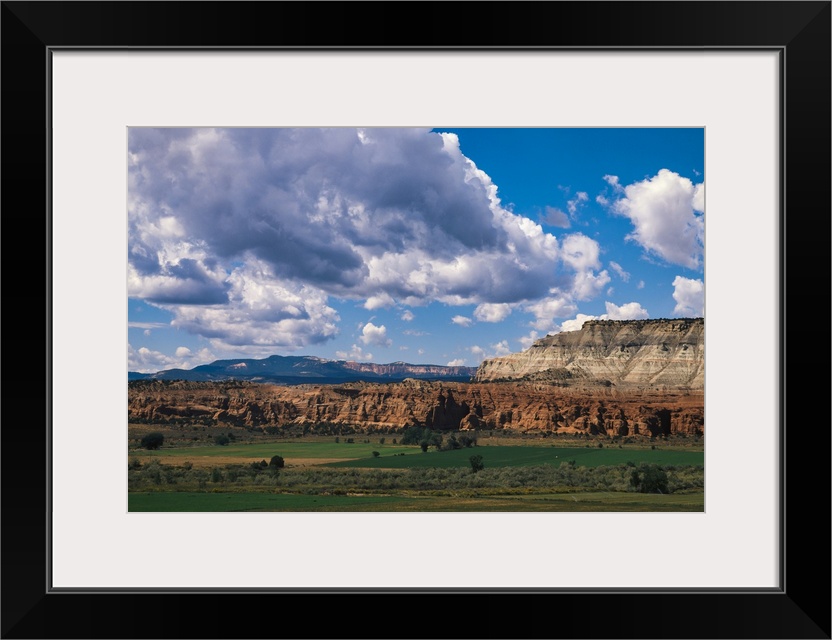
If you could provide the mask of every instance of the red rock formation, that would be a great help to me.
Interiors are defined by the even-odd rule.
[[[283,386],[236,382],[137,381],[129,384],[128,420],[158,423],[186,420],[207,421],[220,425],[253,427],[330,423],[351,426],[359,430],[395,430],[414,425],[442,429],[506,429],[528,432],[583,433],[609,435],[647,435],[704,433],[704,397],[702,391],[634,389],[624,391],[611,387],[565,387],[542,383],[445,383],[408,380],[392,384],[355,383],[333,386]]]

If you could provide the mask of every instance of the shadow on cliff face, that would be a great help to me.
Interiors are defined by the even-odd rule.
[[[471,411],[468,405],[464,400],[461,404],[457,403],[451,390],[447,390],[445,395],[440,391],[435,404],[428,411],[424,420],[425,426],[429,428],[442,429],[458,429],[462,421]]]

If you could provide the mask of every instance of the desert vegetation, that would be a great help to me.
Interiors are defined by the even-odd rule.
[[[351,437],[298,436],[278,438],[243,432],[230,439],[227,432],[199,441],[168,439],[157,450],[135,445],[128,456],[128,483],[131,510],[334,510],[427,511],[550,510],[704,510],[704,452],[700,439],[611,439],[519,437],[485,432],[442,432],[421,428],[408,428],[394,437],[362,434]]]

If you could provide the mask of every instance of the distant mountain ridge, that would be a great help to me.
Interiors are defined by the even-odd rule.
[[[213,381],[238,380],[294,385],[307,383],[326,384],[353,381],[399,381],[408,378],[457,381],[469,381],[478,370],[474,367],[409,364],[401,361],[385,364],[365,363],[341,360],[336,361],[310,356],[284,356],[274,355],[263,359],[241,359],[219,360],[187,370],[183,369],[172,369],[149,373],[128,372],[128,380],[164,380]]]

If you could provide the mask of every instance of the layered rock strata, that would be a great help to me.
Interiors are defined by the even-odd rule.
[[[586,321],[580,331],[563,332],[540,339],[523,352],[484,361],[480,366],[475,377],[476,382],[508,380],[536,380],[568,385],[603,385],[632,388],[681,389],[704,389],[704,319],[700,318],[621,321],[602,320]]]
[[[407,380],[393,384],[353,383],[338,385],[304,385],[292,387],[241,382],[138,381],[129,383],[128,420],[161,423],[191,422],[252,428],[275,426],[308,425],[313,433],[318,425],[340,425],[362,431],[396,431],[412,425],[448,430],[477,429],[612,435],[704,434],[704,400],[702,391],[684,390],[629,389],[623,392],[613,387],[580,388],[532,382],[467,384]]]

